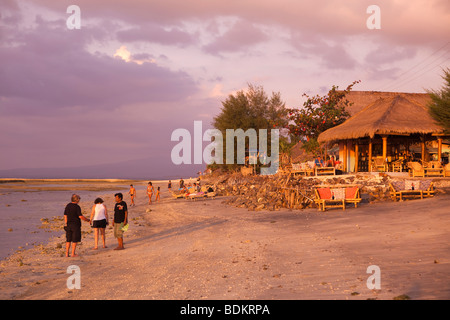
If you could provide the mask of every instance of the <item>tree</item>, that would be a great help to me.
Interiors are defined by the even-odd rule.
[[[273,92],[269,98],[262,87],[249,84],[246,92],[240,90],[234,94],[230,94],[226,100],[222,102],[221,113],[213,119],[213,126],[222,132],[223,137],[226,137],[226,129],[241,129],[245,131],[249,129],[255,129],[258,135],[260,129],[268,129],[268,140],[270,141],[270,129],[282,128],[286,127],[288,121],[287,116],[287,110],[279,92]],[[228,168],[235,168],[237,165],[229,165]],[[248,149],[248,142],[246,146]]]
[[[450,68],[445,69],[447,70],[443,70],[444,74],[442,77],[445,81],[443,87],[439,90],[435,91],[431,90],[427,90],[431,97],[432,101],[429,105],[429,113],[437,122],[443,126],[446,131],[450,131]]]
[[[343,123],[350,115],[345,108],[351,104],[345,97],[347,93],[351,91],[354,85],[360,82],[360,79],[349,85],[345,90],[338,90],[338,86],[333,85],[331,90],[327,94],[323,96],[318,95],[311,97],[306,94],[301,95],[307,98],[302,109],[288,109],[290,123],[288,126],[290,134],[300,137],[304,142],[303,148],[308,152],[317,153],[321,150],[317,141],[318,135],[328,129]]]
[[[240,90],[234,95],[230,94],[226,100],[222,102],[222,107],[221,112],[218,116],[214,117],[213,126],[224,133],[226,129],[241,129],[246,130],[252,128],[257,130],[260,129],[283,128],[287,123],[287,111],[285,107],[285,103],[281,100],[281,94],[273,92],[269,99],[262,86],[255,86],[249,83],[247,92]]]

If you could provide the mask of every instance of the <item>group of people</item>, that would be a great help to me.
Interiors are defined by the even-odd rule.
[[[147,194],[149,199],[148,205],[152,204],[152,197],[154,192],[154,188],[152,184],[152,182],[148,182],[147,190]],[[160,188],[158,185],[155,197],[155,202],[159,202],[160,200]]]
[[[91,223],[91,227],[95,229],[94,238],[94,250],[98,249],[99,232],[102,236],[103,248],[107,248],[106,244],[105,233],[106,226],[109,224],[108,210],[104,203],[103,199],[99,198],[95,199],[89,219],[83,216],[79,203],[81,198],[78,194],[73,194],[70,203],[66,205],[64,213],[64,229],[66,232],[66,257],[77,257],[76,251],[77,243],[81,242],[81,220]],[[123,250],[124,248],[123,236],[124,228],[128,223],[128,211],[126,202],[123,199],[123,193],[117,193],[113,196],[115,197],[114,217],[112,221],[114,230],[114,235],[118,242],[118,246],[113,250]]]
[[[332,155],[331,155],[329,160],[327,161],[323,161],[325,160],[321,159],[321,156],[317,156],[317,157],[314,161],[315,168],[316,167],[335,167],[339,164],[336,161],[334,156]]]
[[[180,194],[184,194],[189,193],[189,189],[194,188],[195,192],[199,192],[201,191],[200,180],[198,180],[192,184],[191,182],[188,182],[187,185],[181,177],[179,183],[179,188],[178,190]],[[171,181],[169,181],[169,189],[171,189]]]
[[[88,222],[95,231],[94,236],[94,250],[98,249],[99,236],[101,236],[103,244],[103,248],[106,248],[105,229],[109,223],[108,210],[102,198],[95,199],[89,219],[83,216],[79,205],[78,204],[81,198],[78,194],[73,194],[70,203],[66,205],[64,213],[64,229],[66,232],[66,257],[76,257],[76,251],[77,243],[81,241],[81,220]],[[123,229],[128,223],[128,211],[127,204],[123,199],[123,193],[116,193],[115,195],[114,220],[113,218],[114,235],[117,239],[118,245],[114,250],[120,250],[124,249],[123,240]],[[148,204],[151,204],[153,195],[155,192],[155,201],[160,201],[160,187],[157,187],[156,194],[152,182],[148,182],[147,193],[149,201]],[[130,194],[130,207],[136,205],[135,201],[137,194],[135,187],[130,183],[129,196]],[[169,181],[169,190],[172,184]]]

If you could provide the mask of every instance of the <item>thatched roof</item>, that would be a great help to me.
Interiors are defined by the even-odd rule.
[[[353,139],[365,137],[374,137],[375,134],[406,134],[421,133],[425,134],[432,133],[439,133],[445,130],[435,122],[428,112],[428,108],[414,100],[410,99],[404,95],[399,95],[387,98],[380,98],[367,106],[347,120],[342,124],[327,130],[319,135],[318,140],[320,143],[346,139]]]
[[[303,149],[303,143],[304,142],[300,141],[298,143],[293,146],[290,152],[291,160],[292,163],[304,162],[305,161],[313,159],[315,157],[314,154],[308,152]]]
[[[421,105],[426,106],[432,102],[431,96],[427,93],[416,93],[394,92],[368,91],[350,91],[345,95],[345,99],[349,101],[351,105],[346,107],[346,110],[350,113],[351,117],[360,111],[380,98],[386,99],[393,98],[398,95],[404,96],[406,98]]]

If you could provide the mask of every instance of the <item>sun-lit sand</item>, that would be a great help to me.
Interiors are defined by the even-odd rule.
[[[38,222],[51,239],[47,242],[12,254],[0,263],[0,299],[258,299],[391,299],[404,295],[414,299],[450,299],[450,194],[440,194],[433,198],[400,202],[363,203],[357,208],[329,210],[323,214],[315,209],[297,211],[284,210],[254,212],[226,206],[220,198],[194,201],[172,198],[167,190],[167,181],[154,182],[155,187],[162,186],[162,202],[149,205],[145,190],[147,181],[134,181],[137,191],[136,207],[130,207],[130,228],[125,234],[125,251],[113,251],[116,244],[111,227],[107,227],[107,249],[91,250],[94,245],[92,230],[87,223],[83,223],[82,243],[78,247],[79,258],[64,258],[65,237],[61,219],[52,218]],[[51,216],[61,216],[73,190],[80,189],[86,193],[79,204],[87,216],[95,196],[102,196],[111,212],[114,206],[113,192],[120,188],[125,196],[124,200],[129,204],[127,182],[91,182],[88,188],[85,182],[64,182],[68,186],[45,186],[49,181],[34,186],[36,192],[22,193],[23,200],[35,195],[38,189],[59,188],[67,200]],[[373,264],[380,268],[381,289],[374,290],[367,288],[367,268]],[[81,289],[69,289],[67,267],[77,265],[81,272]],[[2,201],[10,195],[0,189]],[[14,229],[6,235],[14,237]],[[178,180],[172,182],[178,187]]]

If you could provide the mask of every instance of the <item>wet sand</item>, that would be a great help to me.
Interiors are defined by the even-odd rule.
[[[162,202],[148,205],[144,189],[138,189],[137,205],[130,208],[130,229],[125,234],[125,250],[115,251],[117,243],[113,236],[111,227],[107,228],[107,249],[91,250],[94,244],[92,230],[87,223],[83,223],[83,239],[78,248],[79,257],[64,258],[65,236],[63,231],[56,231],[49,243],[18,252],[1,262],[0,273],[0,299],[158,299],[162,300],[283,299],[289,300],[316,299],[368,299],[389,300],[404,295],[412,299],[450,299],[450,194],[441,194],[433,198],[400,202],[363,203],[360,207],[345,210],[333,209],[323,213],[313,209],[298,211],[285,210],[253,212],[224,205],[221,198],[192,201],[171,198],[167,191],[167,183],[162,183]],[[77,265],[81,271],[81,289],[68,289],[66,280],[71,275],[65,272],[70,265]],[[381,273],[381,290],[369,289],[366,282],[370,275],[366,269],[372,265],[379,266]],[[112,210],[114,203],[111,195],[106,195],[105,204]],[[91,203],[82,203],[82,207],[90,207]],[[53,221],[55,228],[62,222]]]

